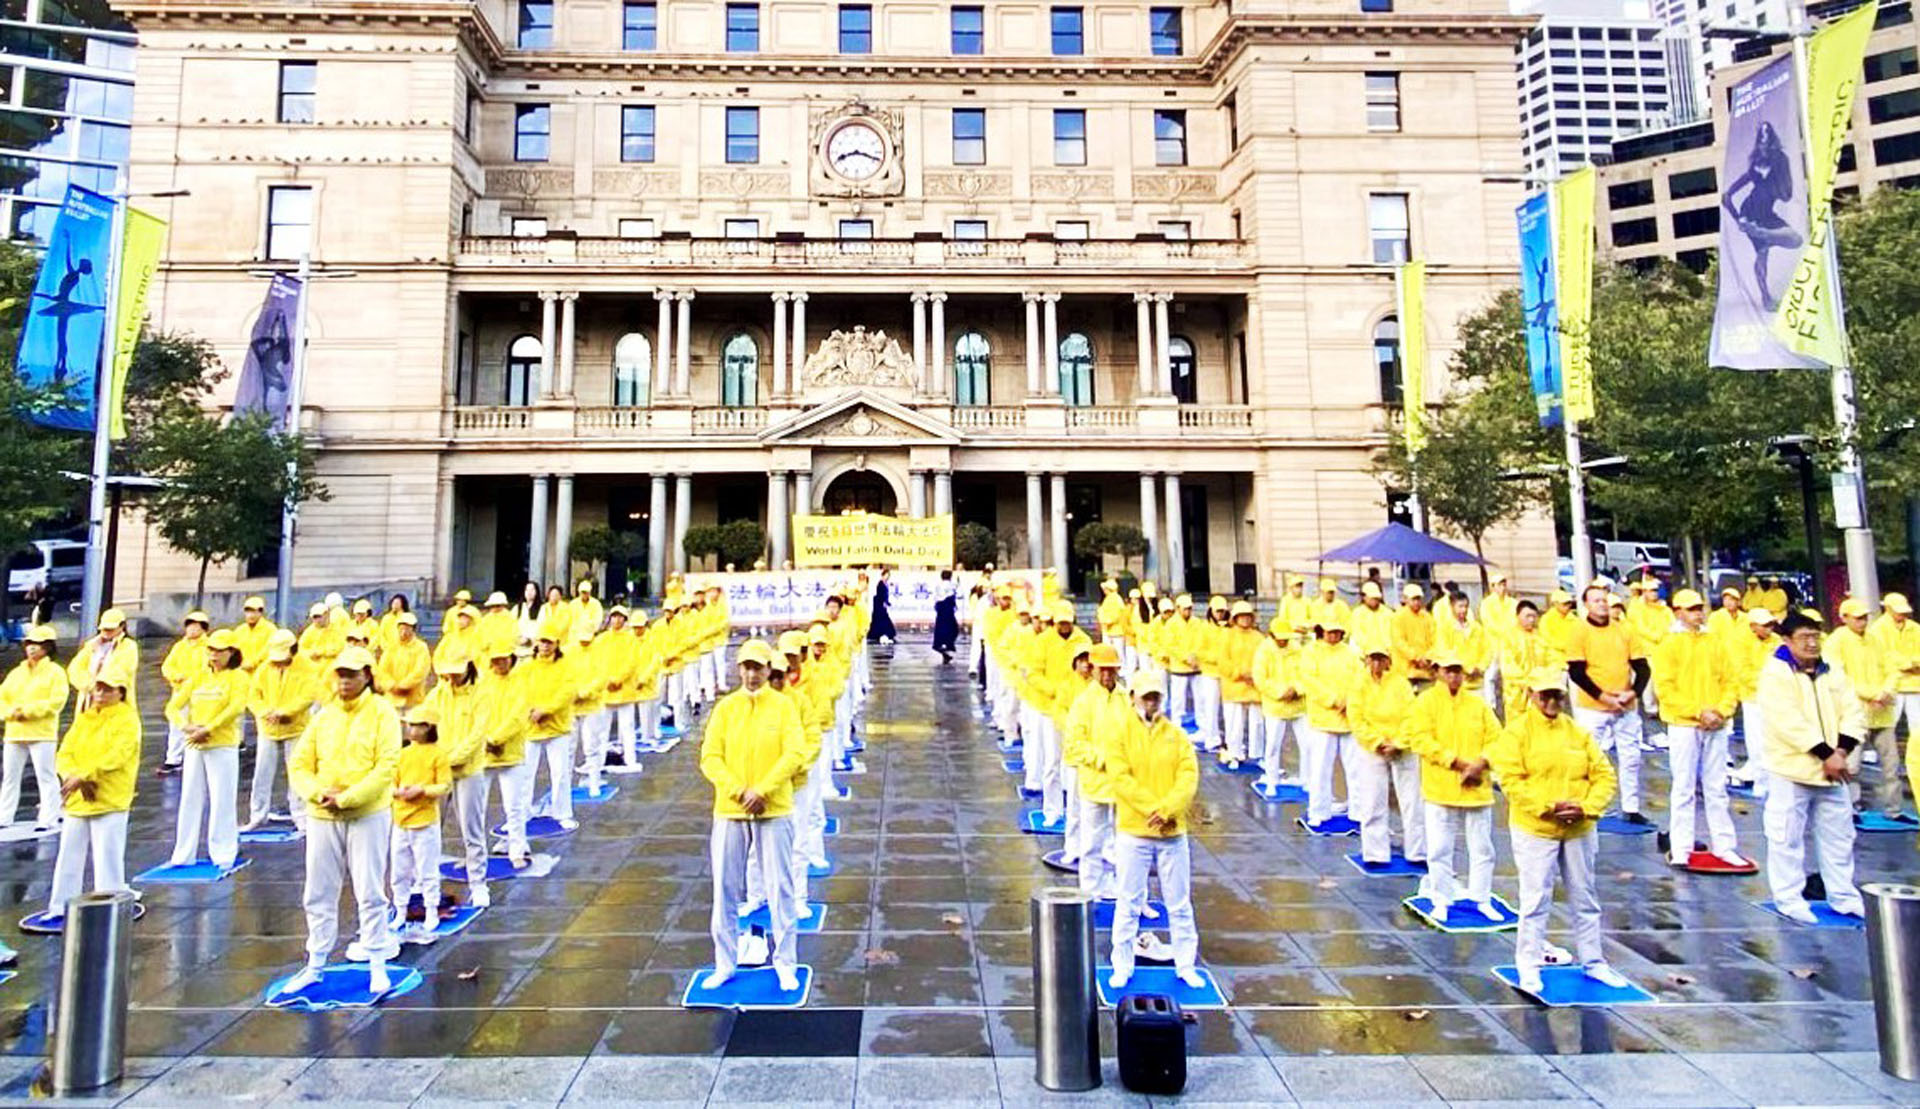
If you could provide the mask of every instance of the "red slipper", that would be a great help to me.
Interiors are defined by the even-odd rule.
[[[1737,866],[1729,863],[1708,851],[1696,850],[1692,852],[1683,868],[1691,872],[1707,874],[1746,875],[1757,873],[1758,865],[1750,859]]]

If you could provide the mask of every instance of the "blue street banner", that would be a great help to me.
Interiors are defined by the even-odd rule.
[[[264,411],[269,416],[273,430],[285,433],[292,386],[295,335],[303,286],[299,278],[277,273],[271,278],[261,310],[252,331],[234,402],[235,415]]]
[[[1805,172],[1807,162],[1801,118],[1801,97],[1792,57],[1784,55],[1731,87],[1721,197],[1723,212],[1719,241],[1719,287],[1710,351],[1711,366],[1747,370],[1823,368],[1823,361],[1791,350],[1775,332],[1775,320],[1809,239],[1810,209]]]
[[[1558,310],[1558,293],[1550,202],[1545,192],[1530,197],[1516,210],[1522,266],[1522,304],[1528,359],[1538,418],[1543,427],[1558,427],[1561,423],[1562,390]]]
[[[106,294],[115,201],[70,184],[53,228],[25,320],[16,357],[17,373],[30,386],[52,389],[64,394],[65,402],[32,413],[35,420],[47,426],[78,431],[94,429],[102,348],[107,328]]]

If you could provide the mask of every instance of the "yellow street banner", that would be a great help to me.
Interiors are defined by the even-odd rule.
[[[1878,3],[1868,3],[1819,30],[1809,42],[1806,97],[1809,123],[1807,180],[1810,215],[1808,239],[1773,322],[1774,333],[1791,351],[1836,366],[1848,364],[1848,345],[1842,313],[1832,294],[1834,276],[1830,274],[1832,221],[1831,203],[1840,152],[1850,133],[1855,98],[1868,39],[1874,27]]]
[[[125,439],[124,404],[127,378],[146,312],[148,296],[159,261],[167,229],[166,222],[146,212],[128,207],[125,214],[123,243],[117,278],[118,282],[116,313],[113,325],[114,345],[108,401],[111,439]]]
[[[793,515],[794,565],[803,568],[838,567],[873,565],[950,567],[953,563],[953,519],[951,515],[911,518],[884,516],[861,512],[832,516]]]
[[[1410,454],[1417,454],[1427,442],[1425,423],[1425,376],[1427,365],[1424,298],[1426,273],[1424,261],[1410,261],[1399,270],[1402,382],[1405,444]]]
[[[1593,418],[1595,411],[1591,358],[1591,318],[1594,256],[1595,172],[1589,165],[1554,183],[1556,270],[1565,418],[1581,422]]]

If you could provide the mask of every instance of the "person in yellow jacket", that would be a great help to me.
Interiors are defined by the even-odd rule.
[[[495,590],[485,598],[476,631],[478,642],[484,644],[516,640],[519,634],[519,624],[507,595],[502,591]]]
[[[1431,659],[1439,644],[1440,624],[1433,611],[1428,608],[1425,590],[1417,584],[1409,583],[1402,589],[1403,605],[1391,617],[1389,636],[1394,669],[1414,684],[1417,692],[1433,680],[1434,674]]]
[[[1194,683],[1196,738],[1208,751],[1223,752],[1225,745],[1223,730],[1221,653],[1231,617],[1229,604],[1222,595],[1210,596],[1204,618],[1193,624],[1189,646],[1200,667]]]
[[[1641,812],[1640,773],[1644,727],[1638,703],[1651,681],[1651,669],[1641,645],[1625,621],[1615,621],[1606,588],[1597,582],[1585,590],[1586,615],[1565,634],[1567,673],[1576,691],[1572,710],[1575,722],[1605,751],[1617,758],[1617,781],[1623,821],[1644,826],[1653,822]]]
[[[1488,589],[1479,606],[1479,621],[1496,640],[1508,634],[1516,625],[1518,598],[1510,592],[1510,578],[1505,572],[1497,572],[1490,575]]]
[[[63,919],[69,902],[83,892],[86,865],[91,857],[94,891],[115,892],[126,890],[125,859],[128,814],[135,796],[142,737],[141,720],[128,698],[136,672],[122,661],[108,665],[89,691],[88,706],[76,714],[58,748],[54,764],[64,816],[45,918],[48,923]]]
[[[1396,664],[1392,647],[1378,643],[1367,650],[1366,672],[1353,688],[1347,707],[1351,730],[1342,743],[1341,757],[1348,770],[1350,816],[1360,824],[1362,866],[1371,869],[1389,867],[1393,858],[1389,791],[1399,804],[1405,860],[1418,863],[1426,859],[1425,817],[1421,810],[1420,763],[1407,737],[1408,719],[1416,695],[1411,683]]]
[[[1735,633],[1726,635],[1722,641],[1736,675],[1741,706],[1741,724],[1746,750],[1744,761],[1729,773],[1730,782],[1755,786],[1757,792],[1765,792],[1768,781],[1761,755],[1766,729],[1763,704],[1759,694],[1759,679],[1763,666],[1782,646],[1778,631],[1780,615],[1764,609],[1752,609],[1744,612],[1742,619],[1744,626]]]
[[[170,698],[165,712],[169,723],[183,731],[186,747],[176,824],[176,837],[170,864],[184,867],[197,861],[202,820],[206,823],[209,859],[221,872],[233,868],[238,856],[237,792],[241,720],[249,703],[250,683],[230,633],[223,629],[205,638],[206,666],[183,683]]]
[[[1769,778],[1762,823],[1767,839],[1766,875],[1778,913],[1806,925],[1816,921],[1804,895],[1807,837],[1811,836],[1828,903],[1833,912],[1862,917],[1865,903],[1853,880],[1856,830],[1848,785],[1852,776],[1850,758],[1860,746],[1867,726],[1862,704],[1843,671],[1821,659],[1822,637],[1819,622],[1806,613],[1793,612],[1781,623],[1782,644],[1761,664],[1758,689],[1764,733],[1760,754]]]
[[[1777,575],[1767,574],[1760,579],[1761,588],[1758,605],[1751,605],[1747,607],[1764,607],[1777,614],[1788,612],[1791,602]]]
[[[370,652],[377,656],[384,643],[382,622],[374,613],[372,602],[364,597],[353,602],[346,625],[348,634],[369,645]]]
[[[808,867],[816,859],[824,862],[825,809],[824,786],[831,778],[831,759],[825,758],[825,739],[833,720],[833,701],[838,691],[832,686],[828,663],[811,661],[807,634],[795,630],[782,633],[775,647],[776,661],[786,662],[783,690],[793,700],[800,715],[803,739],[800,772],[795,776],[793,847],[790,854],[796,921],[808,920],[812,912],[808,894]],[[764,900],[764,890],[758,890],[759,898]]]
[[[1731,585],[1720,591],[1718,608],[1708,617],[1707,628],[1710,633],[1721,637],[1738,638],[1737,633],[1743,632],[1747,624],[1746,609],[1742,602],[1741,590]]]
[[[1590,735],[1576,725],[1566,712],[1566,675],[1543,671],[1533,676],[1533,710],[1515,714],[1488,753],[1494,773],[1508,802],[1510,836],[1519,885],[1519,920],[1515,959],[1520,989],[1536,996],[1541,992],[1548,924],[1556,875],[1565,886],[1565,899],[1573,919],[1575,953],[1588,977],[1616,989],[1630,985],[1605,960],[1602,945],[1602,909],[1597,893],[1598,819],[1613,797],[1616,781],[1612,764]]]
[[[1129,696],[1119,680],[1125,659],[1111,643],[1094,644],[1087,656],[1092,678],[1076,696],[1068,712],[1066,724],[1066,757],[1074,767],[1079,808],[1078,883],[1082,892],[1104,899],[1117,896],[1112,790],[1107,771],[1107,745],[1130,725],[1133,710]]]
[[[622,733],[630,762],[629,772],[636,772],[641,765],[639,760],[642,750],[662,750],[664,741],[660,729],[664,677],[662,670],[660,645],[664,634],[658,622],[649,620],[644,609],[635,608],[632,613],[631,634],[637,643],[633,651],[634,665],[629,682],[634,699],[629,732]]]
[[[1539,619],[1538,630],[1547,646],[1563,660],[1567,657],[1570,635],[1580,621],[1574,596],[1566,590],[1556,589],[1549,594],[1546,607]]]
[[[414,615],[407,597],[401,593],[394,593],[389,596],[386,609],[378,618],[376,643],[382,656],[389,650],[397,639],[401,617]],[[418,617],[414,616],[413,624],[417,635]]]
[[[306,727],[319,693],[317,686],[322,676],[307,660],[296,657],[297,636],[283,628],[268,640],[263,654],[264,662],[254,670],[249,686],[247,706],[255,722],[256,744],[249,802],[249,817],[242,830],[262,828],[272,817],[271,799],[288,746],[298,740]],[[303,833],[307,819],[303,804],[289,783],[285,818]]]
[[[470,904],[486,907],[490,902],[484,879],[486,864],[487,797],[497,790],[500,795],[509,862],[517,869],[530,865],[531,855],[527,826],[530,813],[534,765],[527,757],[529,728],[525,681],[517,663],[532,653],[507,639],[482,647],[488,665],[476,684],[472,728],[479,734],[486,784],[480,803],[479,838],[466,841]]]
[[[1253,659],[1252,681],[1258,695],[1262,720],[1262,744],[1259,756],[1263,772],[1259,783],[1270,796],[1283,784],[1293,779],[1282,768],[1285,741],[1291,736],[1303,762],[1306,703],[1299,676],[1300,652],[1293,647],[1295,629],[1286,623],[1284,616],[1275,616]]]
[[[579,671],[573,652],[563,649],[565,623],[544,618],[532,658],[519,671],[526,700],[528,785],[530,789],[538,780],[538,767],[544,759],[549,779],[546,814],[559,822],[562,828],[575,828],[572,807],[572,733],[579,690]]]
[[[1182,593],[1174,598],[1174,612],[1163,629],[1162,647],[1166,656],[1167,685],[1164,713],[1179,727],[1188,714],[1198,718],[1197,690],[1200,676],[1200,639],[1204,632],[1201,621],[1193,616],[1194,601],[1191,595]]]
[[[434,706],[424,705],[412,709],[405,715],[405,738],[398,758],[392,790],[391,888],[396,899],[404,898],[403,937],[416,943],[426,940],[434,928],[428,917],[430,908],[437,914],[440,907],[441,803],[453,787],[453,774],[447,746],[441,742],[439,713]]]
[[[1334,770],[1340,761],[1342,748],[1352,729],[1348,714],[1348,700],[1364,669],[1360,654],[1346,641],[1346,627],[1338,622],[1320,624],[1322,638],[1307,645],[1302,652],[1299,673],[1300,685],[1307,698],[1308,725],[1301,742],[1301,770],[1308,796],[1306,820],[1310,828],[1320,828],[1335,815]],[[1349,764],[1344,770],[1347,777],[1353,773]]]
[[[60,822],[61,804],[60,784],[55,765],[60,716],[69,695],[69,677],[52,657],[56,636],[51,625],[39,625],[29,628],[22,641],[24,657],[0,684],[0,721],[4,721],[4,764],[0,774],[0,826],[14,823],[24,774],[30,761],[39,795],[35,831],[49,832]]]
[[[479,717],[478,667],[472,660],[448,659],[436,666],[436,682],[423,706],[435,714],[439,745],[447,757],[451,786],[451,810],[462,841],[462,859],[467,873],[469,902],[485,906],[486,865],[488,848],[486,818],[488,780],[485,772],[487,761]],[[439,903],[443,917],[454,905],[453,898],[443,895]]]
[[[603,773],[613,769],[640,765],[633,753],[634,707],[637,697],[636,672],[641,641],[629,626],[632,613],[623,605],[617,604],[607,611],[605,629],[594,638],[587,649],[592,671],[599,685],[604,707],[600,722],[588,731],[591,739],[596,728],[600,754],[597,759],[590,751],[584,760],[589,773],[588,787],[596,796],[599,792]]]
[[[1077,863],[1079,838],[1078,807],[1073,775],[1065,759],[1065,714],[1084,682],[1076,673],[1075,658],[1086,655],[1092,645],[1089,637],[1076,626],[1076,613],[1072,602],[1060,598],[1047,605],[1051,622],[1035,644],[1034,664],[1029,684],[1033,694],[1035,719],[1042,742],[1041,795],[1043,819],[1050,823],[1064,821],[1066,862]]]
[[[1113,918],[1110,987],[1122,991],[1132,979],[1140,918],[1147,908],[1148,874],[1157,871],[1169,918],[1176,976],[1191,989],[1205,986],[1197,971],[1199,939],[1191,897],[1191,857],[1188,836],[1188,814],[1198,789],[1198,765],[1194,747],[1182,730],[1163,714],[1164,688],[1155,675],[1138,675],[1131,688],[1135,712],[1105,744],[1106,781],[1114,797],[1118,894]]]
[[[1906,595],[1890,592],[1882,598],[1883,614],[1869,628],[1881,643],[1897,696],[1896,722],[1903,719],[1910,737],[1920,733],[1920,623],[1913,620],[1913,608]]]
[[[1509,723],[1515,715],[1530,711],[1532,682],[1534,675],[1544,672],[1564,673],[1565,655],[1554,648],[1539,631],[1540,610],[1531,599],[1522,599],[1516,603],[1514,628],[1500,643],[1500,701]]]
[[[441,654],[451,658],[470,657],[482,641],[478,629],[478,616],[472,606],[463,604],[457,606],[449,612],[438,643],[433,647],[434,665],[438,664]],[[549,624],[543,614],[542,623]]]
[[[717,701],[702,738],[700,772],[714,786],[714,825],[710,843],[713,878],[711,925],[715,967],[702,984],[712,990],[731,980],[737,967],[738,907],[746,892],[746,869],[756,849],[771,922],[770,952],[777,980],[783,992],[798,989],[794,894],[790,861],[793,835],[792,809],[794,781],[801,769],[805,741],[801,717],[791,698],[767,685],[772,653],[765,641],[749,640],[738,651],[739,686]]]
[[[817,621],[806,630],[808,655],[805,661],[804,681],[813,687],[812,695],[822,714],[822,751],[816,758],[809,784],[817,787],[820,804],[815,810],[813,830],[798,836],[812,865],[822,867],[827,864],[824,848],[825,797],[836,790],[831,775],[836,751],[844,746],[847,724],[840,710],[850,678],[847,662],[832,653],[831,637],[825,622]]]
[[[298,649],[300,655],[321,670],[329,669],[333,660],[345,647],[345,621],[335,621],[331,611],[325,602],[317,602],[309,608],[308,623],[299,634]]]
[[[1879,812],[1889,821],[1912,823],[1905,809],[1896,728],[1899,700],[1884,643],[1870,634],[1868,608],[1854,597],[1842,601],[1839,611],[1843,626],[1829,635],[1823,648],[1823,659],[1844,672],[1859,702],[1864,719],[1863,743],[1852,754],[1850,792],[1856,811],[1865,811],[1860,775],[1864,752],[1871,747],[1878,756],[1879,778],[1873,801]]]
[[[347,648],[329,662],[329,674],[336,687],[336,697],[314,717],[293,752],[288,766],[294,789],[308,808],[303,901],[307,926],[307,964],[283,986],[282,995],[296,993],[317,982],[337,940],[339,905],[343,886],[350,877],[358,915],[358,941],[349,947],[349,957],[363,956],[369,965],[369,990],[376,998],[392,987],[385,965],[400,948],[389,927],[390,904],[386,879],[393,825],[392,794],[402,741],[400,720],[392,704],[372,691],[374,658],[364,649]]]
[[[1306,578],[1299,574],[1287,574],[1285,591],[1279,600],[1277,616],[1289,629],[1302,626],[1311,626],[1314,621],[1314,602],[1305,595]]]
[[[1224,723],[1224,751],[1221,761],[1229,770],[1236,770],[1251,757],[1257,757],[1264,748],[1260,694],[1254,682],[1254,660],[1266,638],[1255,627],[1256,613],[1253,603],[1242,600],[1233,603],[1229,614],[1231,623],[1219,633],[1215,655],[1219,673],[1221,706]]]
[[[1473,617],[1470,600],[1465,594],[1456,592],[1448,596],[1447,605],[1453,619],[1444,626],[1435,648],[1437,654],[1461,660],[1464,673],[1464,689],[1469,693],[1490,701],[1490,694],[1487,684],[1495,665],[1496,649],[1494,633],[1484,622]]]
[[[433,665],[431,653],[417,633],[417,618],[411,611],[401,614],[394,623],[392,637],[378,657],[376,671],[376,688],[393,703],[396,710],[402,713],[424,702]]]
[[[267,659],[267,643],[281,630],[266,614],[266,602],[262,596],[249,596],[242,603],[242,621],[231,628],[235,643],[242,653],[245,669],[251,675]]]
[[[115,672],[139,673],[139,647],[127,632],[125,613],[116,607],[102,611],[97,623],[97,634],[80,644],[67,665],[68,678],[75,695],[75,713],[84,710],[98,677],[112,668]],[[130,684],[125,690],[126,701],[138,712],[137,690]]]
[[[1361,603],[1352,609],[1346,624],[1354,648],[1364,654],[1379,646],[1391,648],[1394,611],[1385,604],[1383,591],[1378,582],[1369,580],[1361,585]]]
[[[1130,607],[1120,594],[1118,581],[1108,578],[1101,582],[1102,598],[1096,610],[1096,621],[1102,642],[1111,642],[1124,656],[1129,651],[1131,642]]]
[[[1337,624],[1343,627],[1350,627],[1351,607],[1339,594],[1337,582],[1332,578],[1323,576],[1318,583],[1319,594],[1311,603],[1311,617],[1306,626],[1321,627]],[[1303,626],[1296,623],[1295,627]]]
[[[590,632],[577,630],[577,642],[568,657],[577,687],[572,728],[568,741],[580,759],[572,772],[597,795],[604,784],[605,763],[612,722],[611,716],[606,707],[606,682],[600,660],[595,658],[592,650],[598,629]],[[573,627],[581,630],[582,624],[577,620]]]
[[[605,621],[605,607],[594,594],[595,585],[592,579],[584,578],[577,581],[575,598],[570,602],[572,611],[569,630],[576,640],[590,639],[601,630]]]
[[[1677,867],[1687,865],[1694,849],[1696,793],[1704,797],[1710,852],[1730,867],[1745,868],[1748,861],[1740,855],[1727,787],[1728,751],[1732,720],[1738,704],[1738,679],[1723,643],[1706,630],[1705,597],[1692,589],[1681,589],[1674,597],[1679,627],[1665,635],[1653,652],[1652,670],[1660,717],[1666,726],[1672,776],[1669,798],[1669,862]]]
[[[1435,915],[1443,919],[1461,896],[1454,861],[1456,839],[1463,830],[1469,862],[1465,898],[1484,918],[1495,922],[1505,919],[1492,902],[1492,884],[1496,860],[1493,836],[1493,788],[1489,751],[1500,735],[1501,725],[1484,699],[1467,689],[1467,664],[1459,657],[1442,653],[1435,661],[1439,680],[1415,699],[1406,724],[1407,741],[1419,758],[1427,869],[1420,885],[1420,895],[1428,899]]]
[[[455,614],[461,607],[470,607],[474,597],[470,589],[462,588],[455,591],[447,607],[443,612],[442,625],[443,630],[453,625]],[[537,585],[528,581],[527,586],[535,592],[533,599],[536,609],[538,606]]]

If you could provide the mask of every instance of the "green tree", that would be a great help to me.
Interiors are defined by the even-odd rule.
[[[736,519],[721,526],[719,541],[720,553],[723,563],[733,564],[737,569],[748,569],[766,553],[767,538],[765,531],[757,521],[745,519]]]
[[[569,545],[570,560],[588,563],[591,575],[601,584],[601,595],[610,595],[605,582],[600,580],[612,564],[629,562],[642,548],[642,538],[636,533],[616,530],[608,526],[595,524],[581,528],[572,534]]]
[[[1101,521],[1095,521],[1080,528],[1072,540],[1074,552],[1084,558],[1103,558],[1110,555],[1121,558],[1123,570],[1131,572],[1131,560],[1146,555],[1148,547],[1147,539],[1139,528],[1131,524]]]
[[[1920,409],[1920,371],[1916,371],[1915,352],[1920,350],[1920,267],[1913,262],[1920,253],[1920,190],[1883,188],[1840,213],[1837,229],[1848,327],[1854,362],[1861,448],[1878,540],[1888,549],[1904,548],[1905,501],[1920,489],[1920,436],[1912,428],[1913,414]],[[1835,459],[1821,458],[1830,467]]]
[[[961,566],[976,570],[997,561],[998,545],[992,531],[979,523],[963,523],[956,528],[954,534],[954,550],[956,562]]]
[[[689,526],[682,541],[683,550],[687,557],[696,562],[709,556],[719,557],[722,550],[722,525],[702,524]]]
[[[87,471],[90,439],[70,432],[52,430],[32,421],[30,414],[53,406],[61,399],[51,390],[27,386],[15,372],[14,359],[39,266],[39,256],[15,243],[0,243],[0,362],[5,363],[0,375],[0,564],[55,522],[81,518],[86,486],[63,475]],[[0,579],[0,625],[9,618],[4,579]]]

